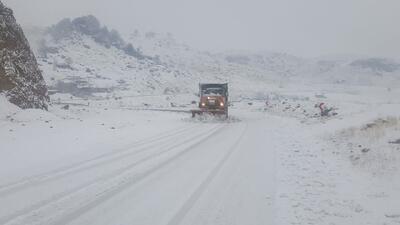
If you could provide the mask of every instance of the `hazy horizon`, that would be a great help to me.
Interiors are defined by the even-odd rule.
[[[90,14],[95,16],[107,27],[116,29],[122,33],[132,32],[136,29],[143,31],[152,31],[162,33],[171,32],[176,39],[201,50],[212,51],[237,50],[262,51],[276,51],[306,57],[315,57],[323,55],[345,55],[350,54],[383,57],[399,58],[400,46],[397,41],[400,37],[400,30],[396,29],[400,16],[397,12],[400,8],[400,2],[393,0],[378,1],[374,0],[354,0],[348,1],[308,0],[300,2],[271,0],[267,1],[256,0],[242,1],[223,0],[217,1],[208,0],[196,1],[173,0],[169,1],[117,0],[112,2],[101,0],[87,0],[83,1],[73,0],[66,1],[56,0],[37,0],[33,1],[19,0],[2,0],[6,5],[12,8],[19,23],[23,25],[48,26],[56,23],[63,18],[73,18]]]

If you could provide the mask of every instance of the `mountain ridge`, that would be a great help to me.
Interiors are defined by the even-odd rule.
[[[93,93],[100,89],[110,92],[124,92],[128,94],[158,94],[174,90],[173,93],[195,93],[199,82],[229,82],[234,89],[242,92],[254,90],[253,86],[262,91],[266,85],[290,82],[323,83],[341,85],[384,85],[399,81],[400,63],[394,60],[370,57],[335,57],[303,58],[284,53],[264,51],[244,51],[208,52],[200,51],[178,41],[170,33],[162,34],[154,32],[143,32],[136,30],[128,34],[121,35],[116,31],[111,32],[100,23],[98,19],[92,16],[85,16],[73,19],[65,19],[42,32],[41,44],[38,44],[38,52],[45,46],[45,54],[40,54],[39,60],[42,68],[45,72],[47,81],[53,89],[57,89],[58,84],[75,82],[75,89],[81,87],[93,89]],[[128,42],[140,57],[125,52],[124,47]],[[88,24],[95,24],[92,28],[88,29]],[[64,32],[72,29],[73,32]]]

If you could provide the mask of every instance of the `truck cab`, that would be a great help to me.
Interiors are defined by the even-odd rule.
[[[217,84],[219,83],[205,83],[199,85],[199,94],[200,98],[199,105],[199,110],[193,110],[192,115],[193,117],[197,114],[209,113],[215,115],[223,115],[228,116],[228,83]]]

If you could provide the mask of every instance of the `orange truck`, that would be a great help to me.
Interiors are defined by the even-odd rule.
[[[199,86],[199,94],[200,98],[199,105],[199,109],[192,110],[192,117],[195,117],[197,115],[207,114],[218,115],[222,115],[228,118],[228,84],[226,83],[200,83]]]

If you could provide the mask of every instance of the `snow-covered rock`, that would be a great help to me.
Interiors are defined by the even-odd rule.
[[[49,98],[48,98],[46,85],[40,71],[35,57],[21,28],[17,23],[13,15],[13,11],[0,2],[0,92],[4,92],[9,101],[17,105],[22,108],[35,108],[46,109]]]

